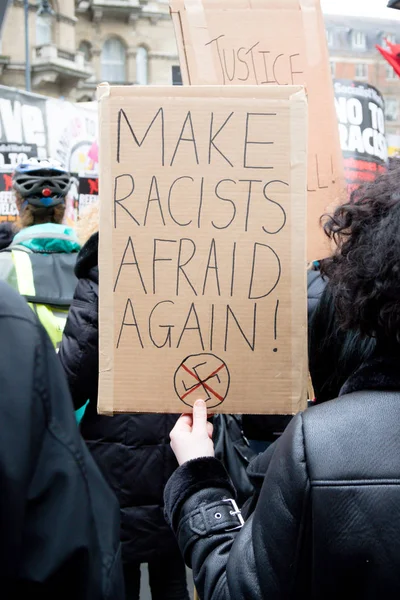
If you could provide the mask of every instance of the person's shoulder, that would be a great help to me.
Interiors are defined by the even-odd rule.
[[[308,313],[308,317],[310,320],[323,294],[326,287],[326,282],[322,276],[319,270],[311,270],[307,272],[307,291]]]
[[[78,279],[89,279],[98,284],[98,249],[99,237],[98,233],[94,233],[80,250],[75,269],[75,273]]]
[[[307,273],[307,283],[308,297],[319,297],[322,293],[326,286],[326,280],[322,276],[319,270],[309,270]]]
[[[0,249],[7,248],[11,244],[16,233],[13,223],[9,222],[0,223]]]
[[[311,478],[315,480],[332,479],[363,479],[367,475],[372,478],[381,479],[383,472],[388,477],[394,475],[400,452],[400,439],[398,435],[398,424],[400,417],[400,392],[394,392],[375,390],[360,390],[308,409],[303,415],[303,428],[308,466]],[[389,467],[393,467],[392,472]]]
[[[3,281],[0,281],[0,318],[6,318],[4,317],[20,319],[31,322],[36,327],[36,322],[34,314],[23,297],[16,291]]]
[[[79,279],[74,293],[74,298],[72,306],[77,306],[76,301],[88,303],[88,306],[98,302],[98,272],[92,272],[95,270],[93,268],[86,276]],[[79,308],[82,309],[82,305],[78,305]]]
[[[14,265],[12,255],[12,246],[8,246],[5,248],[1,248],[0,253],[0,280],[6,280],[10,273],[14,269]]]

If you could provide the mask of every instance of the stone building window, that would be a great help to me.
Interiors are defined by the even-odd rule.
[[[53,20],[51,15],[43,14],[36,14],[36,46],[43,46],[51,44],[53,40]]]
[[[393,80],[397,79],[397,76],[393,68],[390,64],[386,64],[385,66],[386,74],[386,80]]]
[[[385,101],[385,116],[387,121],[392,121],[390,122],[397,121],[399,118],[399,100],[396,98],[386,98]]]
[[[101,76],[102,80],[112,83],[126,83],[126,50],[122,42],[116,38],[109,38],[103,45],[101,56]]]
[[[86,41],[81,41],[79,45],[78,50],[79,52],[83,53],[85,63],[88,64],[91,62],[92,58],[92,46],[90,42]]]
[[[331,48],[334,46],[334,33],[332,29],[328,29],[326,30],[326,34],[327,44],[330,49]]]
[[[148,85],[148,52],[146,48],[142,46],[137,48],[136,59],[136,80],[137,84],[142,85]]]
[[[361,50],[365,50],[366,48],[366,36],[364,32],[360,31],[353,31],[352,34],[352,48],[354,49]]]
[[[396,44],[396,37],[394,34],[388,33],[382,36],[381,44],[385,49],[389,49],[387,42],[389,42],[393,44]]]
[[[355,78],[360,80],[364,80],[368,79],[368,65],[364,63],[357,63],[355,66]]]

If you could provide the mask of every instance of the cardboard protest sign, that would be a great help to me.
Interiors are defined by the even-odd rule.
[[[100,119],[100,371],[99,412],[182,412],[198,398],[206,399],[209,408],[226,413],[294,413],[300,409],[305,398],[306,366],[306,261],[305,242],[307,105],[303,88],[293,86],[277,87],[111,87],[104,83],[99,89]]]
[[[372,181],[380,174],[386,171],[388,152],[385,130],[384,101],[382,96],[376,88],[367,84],[349,80],[335,80],[334,86],[337,117],[339,122],[340,142],[344,158],[345,174],[349,193],[360,186],[360,184]]]
[[[194,85],[212,84],[225,85],[306,85],[309,106],[308,207],[308,260],[320,259],[326,256],[329,249],[320,224],[320,216],[338,202],[344,188],[343,170],[325,31],[319,0],[254,0],[250,3],[239,0],[170,0],[171,12],[176,33],[183,83]]]

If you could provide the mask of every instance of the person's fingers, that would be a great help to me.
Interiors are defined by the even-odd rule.
[[[186,414],[185,414],[180,417],[176,423],[175,428],[176,426],[179,430],[180,429],[184,428],[185,430],[188,426],[192,427],[193,422],[193,418],[192,415]]]
[[[208,421],[207,422],[207,430],[208,436],[211,440],[212,439],[213,431],[213,424]]]
[[[203,400],[199,399],[194,403],[193,410],[193,432],[200,433],[206,432],[207,414],[207,408],[206,404]]]
[[[188,425],[192,426],[193,420],[193,418],[191,414],[184,414],[178,419],[177,424],[178,422],[180,426],[183,425]]]
[[[176,434],[178,434],[183,431],[185,432],[189,431],[190,432],[192,428],[193,418],[192,420],[192,415],[187,414],[183,414],[177,421],[173,429],[171,430],[170,435],[170,439]]]

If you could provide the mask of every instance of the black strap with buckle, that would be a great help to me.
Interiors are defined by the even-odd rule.
[[[242,528],[244,524],[244,520],[235,500],[230,498],[199,506],[197,510],[193,511],[186,517],[182,521],[179,526],[177,534],[180,547],[183,552],[185,552],[187,545],[191,543],[195,538],[208,536],[216,533],[236,531]]]

